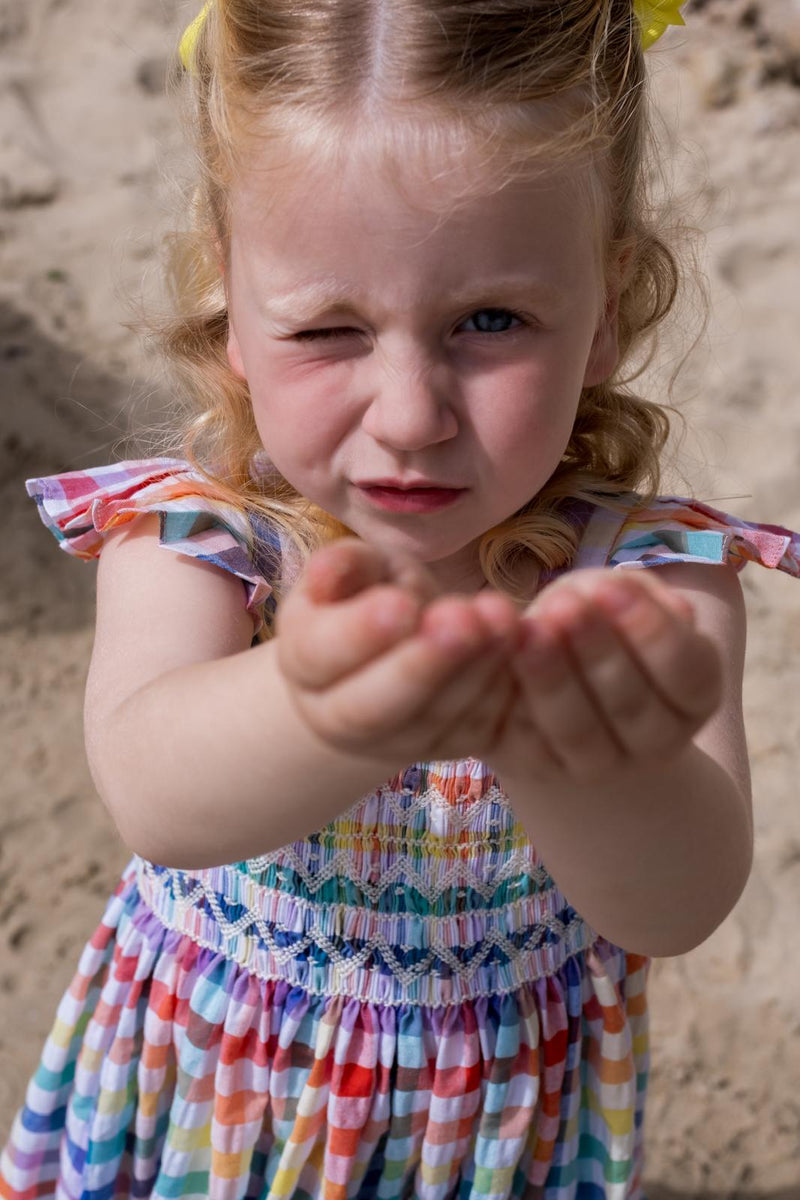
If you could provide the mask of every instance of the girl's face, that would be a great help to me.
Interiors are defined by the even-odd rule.
[[[453,174],[399,188],[378,168],[360,160],[335,173],[308,166],[280,177],[248,169],[231,194],[232,218],[227,283],[230,321],[229,359],[234,372],[247,379],[260,439],[278,470],[295,488],[369,542],[402,548],[427,564],[447,590],[475,591],[484,581],[477,557],[480,535],[522,508],[548,481],[568,444],[582,388],[606,379],[617,359],[615,304],[606,297],[594,215],[576,170],[545,182],[516,181],[497,192],[488,184],[455,203]]]

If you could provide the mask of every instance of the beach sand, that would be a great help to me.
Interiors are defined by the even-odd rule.
[[[143,272],[151,280],[173,190],[167,176],[182,164],[175,116],[162,90],[168,54],[193,7],[167,0],[66,0],[0,0],[0,305],[2,393],[0,667],[0,735],[5,749],[0,795],[0,1140],[5,1134],[79,954],[128,856],[88,778],[81,736],[82,691],[91,643],[94,569],[58,553],[24,493],[23,478],[109,460],[121,441],[133,410],[156,412],[166,388],[137,336],[127,326]],[[707,331],[675,383],[673,397],[691,426],[667,489],[695,495],[747,518],[800,528],[800,8],[796,0],[707,0],[689,9],[687,29],[671,31],[651,54],[655,94],[664,111],[664,161],[677,152],[676,191],[697,203],[713,312]],[[733,914],[706,944],[685,957],[655,962],[652,973],[653,1069],[648,1121],[648,1200],[800,1200],[800,790],[796,763],[800,747],[800,584],[750,566],[742,577],[750,621],[745,703],[755,794],[756,863],[745,894]],[[673,339],[666,348],[667,368],[649,378],[650,394],[664,398],[683,343]]]

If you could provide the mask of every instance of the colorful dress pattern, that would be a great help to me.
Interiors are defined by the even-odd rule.
[[[599,938],[562,895],[515,816],[501,782],[477,759],[412,764],[307,838],[250,860],[192,872],[169,869],[134,856],[83,954],[0,1162],[0,1195],[9,1200],[209,1197],[229,1200],[640,1200],[644,1100],[648,1070],[646,959]],[[167,549],[205,559],[242,578],[255,623],[270,600],[269,570],[288,549],[270,529],[253,528],[186,464],[161,458],[31,481],[28,488],[65,551],[95,558],[108,531],[144,512],[160,512],[160,540]],[[585,504],[575,511],[582,535],[576,566],[640,567],[678,561],[761,563],[800,576],[800,537],[780,528],[745,523],[693,501],[665,497],[637,515]]]

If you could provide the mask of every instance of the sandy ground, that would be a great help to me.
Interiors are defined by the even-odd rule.
[[[4,1135],[77,958],[127,857],[89,782],[81,742],[81,697],[91,640],[94,571],[57,553],[23,493],[23,478],[109,459],[133,408],[163,392],[137,339],[123,324],[143,271],[152,270],[159,229],[171,193],[165,175],[179,161],[176,126],[162,91],[166,57],[188,10],[174,0],[0,0],[0,303],[2,394],[2,609],[0,617],[0,720],[4,747],[0,820],[0,1137]],[[686,32],[673,32],[650,57],[665,118],[664,146],[677,154],[678,193],[693,197],[708,244],[703,256],[715,314],[678,382],[674,394],[693,428],[682,451],[682,470],[699,496],[751,518],[800,528],[800,3],[796,0],[696,0]],[[750,620],[746,708],[756,801],[757,855],[753,876],[735,913],[704,946],[684,958],[656,962],[652,982],[654,1065],[649,1121],[649,1200],[800,1200],[800,800],[796,764],[800,743],[800,586],[751,566],[743,578]],[[666,373],[650,384],[664,393]]]

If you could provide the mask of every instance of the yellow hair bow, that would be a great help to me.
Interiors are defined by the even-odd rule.
[[[634,10],[640,24],[642,33],[642,46],[645,51],[658,40],[670,25],[686,25],[680,11],[685,0],[633,0]],[[180,41],[179,52],[185,70],[191,70],[197,42],[214,0],[207,0],[199,14],[186,29]]]
[[[182,64],[187,71],[191,71],[197,42],[210,10],[211,6],[211,0],[207,0],[199,14],[186,29],[182,36],[179,46],[179,53]]]
[[[645,51],[659,39],[670,25],[684,26],[685,22],[679,10],[686,0],[634,0],[634,11],[640,23],[642,34],[642,46]]]

